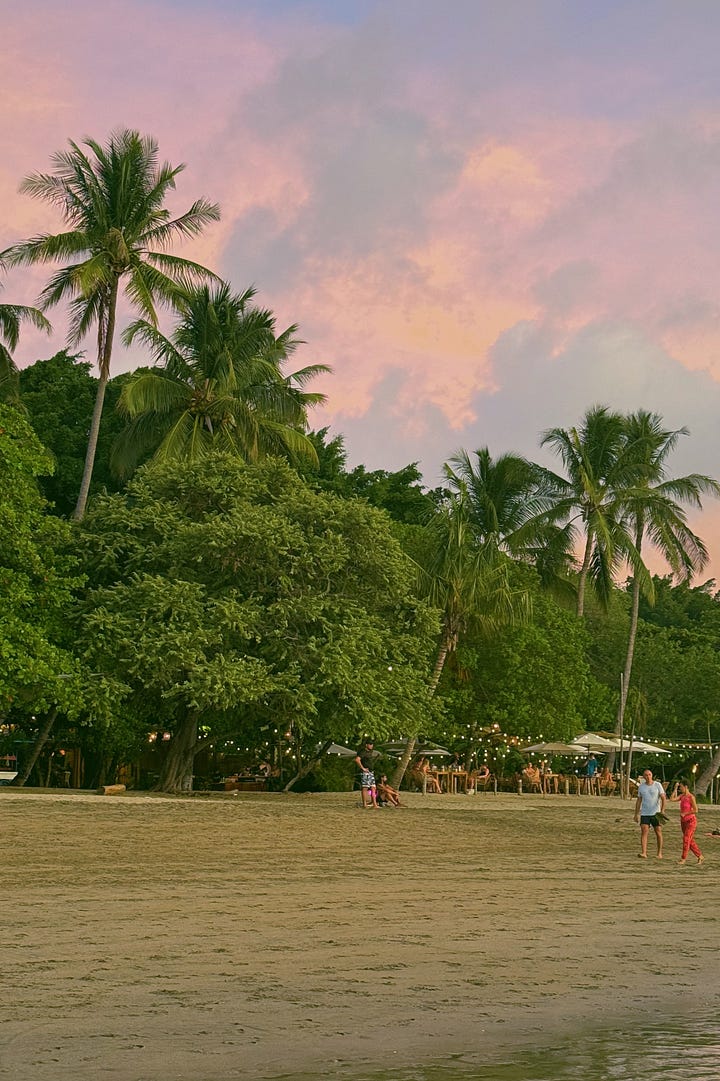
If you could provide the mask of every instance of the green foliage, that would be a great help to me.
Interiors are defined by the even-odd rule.
[[[87,441],[99,380],[91,374],[91,365],[63,350],[47,360],[39,360],[20,372],[20,394],[31,424],[45,447],[52,452],[54,463],[53,473],[40,478],[41,489],[57,515],[70,516],[75,505],[82,477]],[[94,470],[92,491],[117,490],[119,484],[110,470],[109,459],[111,443],[124,425],[116,407],[121,389],[128,376],[121,376],[108,382]]]
[[[495,724],[508,733],[539,739],[565,740],[587,727],[606,727],[613,709],[604,688],[593,678],[587,658],[591,639],[581,621],[560,607],[536,586],[533,591],[533,618],[531,622],[504,628],[502,634],[488,636],[469,633],[458,651],[457,665],[451,666],[440,686],[440,693],[447,701],[447,712],[456,719],[452,734],[458,739],[477,741],[483,729]]]
[[[26,419],[16,408],[0,405],[0,519],[3,536],[0,558],[0,715],[14,714],[14,720],[57,707],[76,716],[83,703],[83,674],[70,649],[71,637],[68,624],[74,593],[80,582],[75,560],[67,554],[70,540],[69,526],[45,513],[45,506],[36,479],[52,469],[51,457],[39,442]]]
[[[427,672],[436,624],[432,612],[412,598],[413,569],[392,536],[385,516],[364,504],[310,491],[290,468],[275,460],[249,468],[226,456],[214,455],[188,466],[172,463],[142,468],[123,495],[100,497],[83,523],[82,543],[92,584],[82,632],[82,645],[88,661],[114,674],[132,689],[127,705],[144,722],[161,723],[175,732],[189,712],[201,716],[211,739],[222,735],[256,733],[273,721],[291,725],[295,736],[315,742],[323,738],[352,739],[358,731],[371,730],[378,736],[395,735],[428,716]]]
[[[286,375],[281,366],[298,346],[293,325],[277,337],[273,314],[252,304],[254,289],[236,295],[225,282],[215,287],[199,286],[174,299],[179,319],[169,339],[147,320],[138,320],[124,333],[127,344],[139,339],[150,347],[156,367],[135,373],[124,386],[119,407],[129,423],[114,446],[113,466],[126,476],[143,457],[151,454],[158,460],[195,460],[213,451],[225,451],[250,462],[272,454],[315,462],[315,447],[304,433],[308,407],[325,400],[322,394],[305,392],[302,388],[316,375],[329,370],[320,364]]]

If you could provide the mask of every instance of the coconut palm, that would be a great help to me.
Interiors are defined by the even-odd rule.
[[[146,320],[137,320],[123,335],[128,344],[140,339],[151,351],[156,367],[136,373],[123,388],[118,406],[130,422],[114,448],[112,462],[116,471],[127,474],[149,453],[157,458],[194,460],[212,450],[226,450],[250,462],[273,453],[290,458],[317,461],[314,445],[304,431],[308,407],[324,401],[324,395],[303,390],[312,377],[329,370],[325,365],[312,365],[285,376],[280,366],[298,346],[293,325],[276,337],[273,313],[253,306],[254,289],[236,295],[225,282],[216,287],[200,286],[187,291],[176,302],[179,319],[169,338]]]
[[[121,281],[126,298],[152,325],[156,323],[156,305],[173,301],[181,284],[212,275],[193,261],[171,255],[167,250],[172,241],[197,236],[209,222],[219,220],[218,206],[199,199],[183,214],[172,219],[164,204],[184,165],[159,164],[157,141],[128,129],[112,133],[105,147],[90,138],[54,155],[52,174],[33,174],[25,179],[20,190],[57,206],[69,228],[63,233],[41,235],[17,244],[3,252],[0,259],[9,266],[59,262],[66,264],[54,273],[40,295],[39,306],[45,310],[67,299],[70,303],[69,344],[76,345],[94,325],[97,331],[99,380],[82,481],[74,517],[83,517],[89,491],[106,385],[109,377]]]
[[[556,489],[555,505],[550,517],[556,521],[565,523],[568,541],[583,544],[583,554],[578,574],[577,615],[583,616],[586,584],[590,580],[601,603],[607,604],[612,591],[614,574],[625,563],[629,563],[643,585],[649,586],[649,576],[637,552],[624,515],[626,493],[632,489],[642,475],[640,446],[629,438],[624,416],[603,406],[595,406],[587,411],[579,428],[553,428],[542,434],[541,445],[551,447],[560,457],[567,471],[565,477],[546,470],[546,481]]]
[[[626,440],[634,447],[639,474],[634,487],[625,493],[623,514],[625,524],[632,534],[637,553],[641,558],[644,542],[648,541],[666,560],[675,577],[686,580],[703,569],[709,560],[704,542],[688,527],[684,504],[700,509],[703,495],[720,495],[720,484],[706,475],[694,474],[672,479],[667,476],[667,460],[681,436],[689,434],[686,428],[666,430],[659,414],[640,410],[626,418]],[[638,622],[640,596],[648,579],[635,573],[632,581],[630,625],[617,720],[617,732],[622,731],[628,691],[630,684]],[[646,589],[650,600],[653,595]]]
[[[529,611],[529,596],[526,591],[514,588],[510,580],[511,561],[496,545],[479,543],[472,521],[472,511],[465,490],[451,496],[433,517],[426,527],[427,553],[419,569],[420,586],[432,605],[441,611],[441,630],[435,662],[429,685],[431,696],[436,691],[448,656],[456,650],[462,634],[473,624],[489,634],[508,624],[527,618]],[[393,784],[396,788],[401,782],[413,753],[417,739],[417,734],[409,738],[393,777]]]
[[[568,527],[554,523],[555,487],[548,479],[547,471],[521,456],[506,453],[493,460],[488,447],[477,449],[471,457],[466,450],[460,451],[444,468],[447,485],[450,491],[467,500],[471,526],[477,543],[504,552],[513,559],[534,564],[544,583],[564,592],[568,590],[567,574],[572,562]]]
[[[28,322],[38,328],[51,333],[51,324],[37,308],[15,304],[0,304],[0,399],[15,404],[19,403],[19,385],[18,372],[12,354],[18,345],[21,323]]]

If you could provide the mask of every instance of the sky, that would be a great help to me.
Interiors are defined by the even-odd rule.
[[[222,220],[181,252],[206,263],[241,291],[253,283],[282,328],[298,322],[303,342],[296,364],[328,363],[334,371],[316,384],[329,398],[311,422],[344,436],[350,463],[392,470],[417,461],[429,487],[439,483],[443,464],[461,448],[520,453],[552,466],[538,439],[546,428],[576,424],[592,404],[660,412],[668,428],[688,427],[670,463],[671,472],[720,475],[718,462],[720,399],[720,6],[715,0],[322,0],[150,0],[67,0],[62,7],[48,0],[0,1],[4,39],[0,81],[0,247],[61,225],[53,209],[17,192],[23,175],[49,169],[51,154],[88,135],[102,142],[115,127],[130,127],[158,138],[162,158],[186,164],[175,195],[178,212],[200,195],[221,204]],[[689,519],[711,549],[710,573],[720,579],[720,502]],[[15,270],[4,281],[3,300],[32,304],[48,272]],[[63,346],[63,315],[50,342],[27,330],[15,355],[22,366]],[[146,363],[145,355],[117,347],[114,373]]]

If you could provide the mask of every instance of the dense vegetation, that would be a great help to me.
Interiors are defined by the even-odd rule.
[[[81,784],[111,781],[153,743],[164,746],[154,783],[166,791],[188,791],[199,769],[229,746],[246,748],[250,759],[289,757],[295,771],[329,740],[353,744],[363,732],[408,741],[396,776],[403,772],[417,738],[435,738],[464,753],[507,763],[513,736],[566,739],[587,728],[625,731],[684,743],[720,741],[720,598],[712,581],[694,585],[708,559],[705,545],[687,526],[686,510],[720,491],[711,477],[671,475],[672,452],[684,431],[666,431],[660,416],[642,411],[627,416],[593,405],[574,429],[553,429],[542,436],[563,467],[554,473],[507,451],[494,459],[487,447],[461,452],[446,465],[444,487],[427,492],[415,463],[395,472],[348,468],[342,436],[310,430],[310,411],[324,396],[308,388],[325,367],[284,370],[297,347],[296,326],[278,332],[272,313],[256,306],[253,289],[238,293],[208,270],[168,253],[171,237],[193,235],[218,216],[217,207],[200,199],[179,219],[170,219],[162,203],[179,170],[158,165],[154,141],[121,131],[104,146],[90,141],[55,157],[56,174],[27,179],[26,190],[59,206],[69,231],[14,245],[0,255],[0,265],[60,262],[38,302],[42,311],[69,300],[72,346],[93,326],[98,332],[98,378],[81,356],[64,351],[18,372],[12,358],[23,319],[47,326],[40,309],[0,304],[0,506],[4,541],[0,555],[0,753],[19,753],[22,781],[51,782],[60,749],[73,748],[82,756]],[[110,370],[118,291],[123,285],[139,316],[124,335],[148,348],[147,367],[113,378]],[[651,577],[644,560],[653,547],[667,560],[668,576]],[[156,326],[157,302],[174,312],[174,327],[166,337]]]

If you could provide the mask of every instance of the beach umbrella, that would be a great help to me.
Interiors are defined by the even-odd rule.
[[[606,738],[597,734],[588,732],[573,739],[570,744],[579,748],[581,752],[585,751],[589,753],[596,752],[603,753],[609,751],[620,749],[620,741]]]
[[[342,745],[335,743],[331,743],[325,753],[342,757],[347,757],[356,758],[356,751]],[[320,749],[320,745],[318,745],[318,750]]]
[[[633,740],[631,744],[629,740],[623,741],[623,750],[628,751],[631,749],[635,752],[646,754],[671,754],[672,752],[668,749],[639,740]]]
[[[560,742],[547,742],[529,746],[521,749],[521,753],[542,753],[553,754],[561,756],[579,756],[585,753],[584,748],[579,746]]]
[[[425,746],[427,747],[422,747],[416,752],[420,755],[427,757],[435,756],[440,757],[446,756],[450,757],[452,753],[446,749],[438,746]]]

